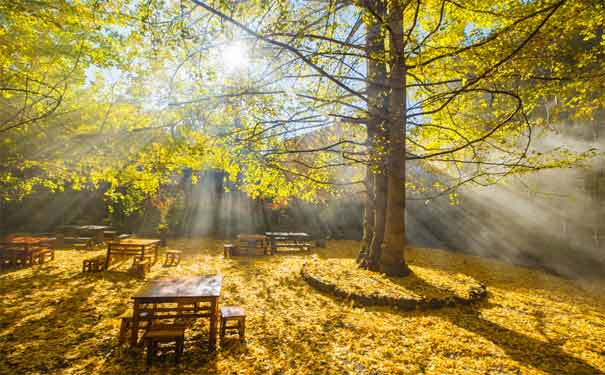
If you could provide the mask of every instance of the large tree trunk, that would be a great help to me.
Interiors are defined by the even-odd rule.
[[[368,100],[368,118],[367,127],[368,161],[366,181],[366,197],[364,221],[364,234],[362,251],[358,260],[361,267],[377,271],[384,231],[386,200],[386,177],[384,173],[384,154],[382,148],[386,139],[384,122],[386,107],[386,67],[384,59],[384,40],[381,32],[380,21],[368,13],[366,24],[368,31],[366,39],[366,52],[368,56],[368,80],[367,84]],[[374,11],[383,16],[384,8],[382,2],[376,1],[374,5]]]
[[[392,276],[404,276],[411,273],[405,262],[404,251],[406,243],[405,238],[405,138],[406,104],[405,81],[406,76],[404,56],[403,13],[400,2],[391,0],[388,4],[388,20],[390,32],[389,64],[390,62],[389,93],[389,110],[388,117],[389,141],[387,145],[387,174],[388,178],[386,220],[384,239],[379,262],[380,271]]]
[[[367,166],[365,181],[365,189],[366,189],[364,206],[363,227],[363,233],[362,242],[358,259],[358,263],[363,266],[363,262],[368,258],[371,240],[374,232],[374,176],[371,165]],[[370,132],[368,128],[368,141],[370,138]]]

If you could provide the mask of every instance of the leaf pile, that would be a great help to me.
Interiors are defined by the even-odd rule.
[[[461,301],[471,300],[473,291],[483,290],[483,286],[471,277],[458,273],[445,272],[425,267],[415,266],[410,266],[412,273],[406,277],[392,278],[382,274],[358,268],[354,259],[336,259],[320,260],[316,257],[304,264],[303,275],[326,286],[331,286],[342,295],[365,297],[376,301],[387,300],[399,300],[411,302],[413,306],[429,301],[447,301],[455,298]]]
[[[113,271],[94,274],[81,274],[82,259],[104,252],[82,252],[70,249],[57,251],[57,260],[41,266],[0,272],[0,374],[269,374],[273,375],[318,374],[596,374],[605,372],[605,288],[602,281],[585,284],[548,275],[538,271],[508,265],[476,257],[430,249],[410,249],[406,254],[416,274],[456,292],[453,274],[464,274],[487,286],[489,293],[486,300],[475,305],[424,311],[398,311],[388,307],[357,307],[311,288],[300,276],[302,265],[311,257],[306,253],[259,257],[223,259],[221,241],[190,240],[171,242],[169,248],[184,250],[184,259],[178,267],[165,268],[155,264],[149,277],[221,273],[224,277],[221,304],[240,305],[246,309],[246,344],[228,338],[214,354],[206,351],[207,323],[202,320],[186,333],[185,352],[180,365],[175,368],[170,352],[147,371],[142,348],[129,349],[118,346],[117,338],[121,315],[131,308],[130,297],[145,283],[125,273],[129,262]],[[345,264],[355,257],[359,244],[353,241],[331,241],[326,249],[316,249],[317,256],[327,261]]]

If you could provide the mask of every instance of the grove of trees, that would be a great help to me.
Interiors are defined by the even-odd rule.
[[[163,200],[162,186],[171,182],[187,167],[197,177],[204,170],[219,169],[248,196],[283,202],[292,197],[313,201],[340,194],[364,194],[364,242],[358,259],[360,266],[398,277],[409,273],[405,260],[405,199],[428,199],[447,194],[454,203],[456,190],[467,185],[486,185],[504,182],[508,176],[544,169],[572,166],[595,155],[595,150],[572,151],[563,147],[534,147],[557,124],[549,120],[562,111],[579,120],[602,116],[605,109],[604,2],[587,0],[489,1],[461,0],[260,1],[62,0],[36,1],[0,1],[0,110],[0,200],[16,201],[38,190],[86,189],[103,191],[108,206],[128,210],[142,209],[147,202]]]

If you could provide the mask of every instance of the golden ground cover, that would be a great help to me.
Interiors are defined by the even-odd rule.
[[[355,259],[343,258],[322,260],[315,256],[303,264],[304,273],[324,284],[336,287],[347,296],[353,295],[368,296],[378,299],[390,298],[395,300],[400,299],[419,303],[431,300],[446,300],[456,297],[462,300],[471,300],[471,291],[484,288],[481,284],[471,277],[460,273],[449,272],[433,268],[410,265],[412,273],[406,277],[390,278],[383,274],[358,268]]]
[[[229,339],[214,354],[208,354],[203,343],[207,327],[186,332],[185,353],[179,366],[175,368],[170,355],[147,372],[141,349],[129,350],[116,345],[120,315],[129,309],[129,298],[144,282],[119,271],[85,275],[80,272],[82,259],[94,254],[74,250],[59,250],[55,261],[39,267],[0,272],[0,374],[136,374],[140,373],[225,374],[590,374],[605,373],[605,289],[603,282],[581,283],[547,275],[539,271],[506,265],[495,261],[438,250],[409,249],[408,258],[415,271],[468,275],[488,287],[488,297],[480,303],[470,306],[424,311],[397,311],[387,307],[361,308],[313,289],[300,276],[301,265],[311,256],[305,253],[253,258],[222,259],[222,241],[173,241],[169,247],[185,250],[184,260],[178,267],[166,268],[156,265],[148,277],[219,273],[224,275],[222,303],[243,305],[247,314],[246,345]],[[358,243],[351,241],[334,241],[316,252],[323,259],[350,259],[355,257]]]

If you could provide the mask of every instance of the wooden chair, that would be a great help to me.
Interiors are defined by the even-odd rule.
[[[143,337],[144,342],[146,343],[147,353],[147,364],[151,365],[160,345],[158,344],[175,342],[175,363],[178,363],[183,352],[184,348],[184,334],[185,330],[182,326],[174,325],[154,325],[146,331]]]
[[[165,254],[165,261],[164,266],[177,266],[180,262],[182,251],[178,250],[167,250]]]
[[[230,330],[237,329],[238,331],[239,339],[244,342],[245,338],[245,316],[244,309],[239,306],[224,306],[220,308],[220,334],[221,342],[223,341],[225,336],[226,330]],[[227,323],[231,321],[237,322],[235,326],[229,326]]]
[[[103,255],[99,255],[92,258],[86,259],[83,262],[83,268],[82,272],[99,272],[103,271],[105,262],[105,256]]]

